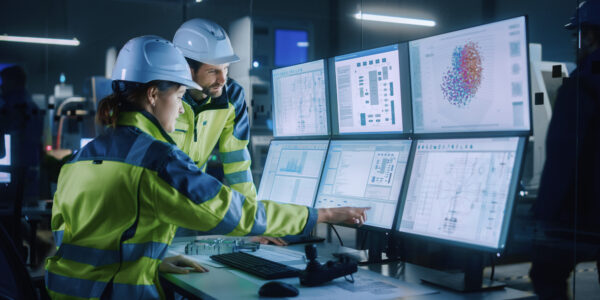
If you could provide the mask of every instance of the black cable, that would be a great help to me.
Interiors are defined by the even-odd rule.
[[[328,225],[333,229],[333,230],[338,238],[339,241],[341,246],[344,246],[343,242],[338,232],[335,227],[331,224]]]
[[[493,281],[494,276],[495,272],[495,263],[493,253],[491,256],[491,268],[490,281]]]

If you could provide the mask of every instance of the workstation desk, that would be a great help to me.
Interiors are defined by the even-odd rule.
[[[412,264],[403,262],[392,262],[388,263],[360,266],[358,272],[354,274],[354,283],[347,282],[343,277],[318,287],[305,287],[300,285],[298,278],[277,279],[294,285],[299,291],[298,299],[370,299],[525,299],[538,299],[535,295],[531,293],[508,288],[476,292],[460,293],[441,287],[428,284],[421,281],[421,274],[432,270]],[[161,281],[166,290],[173,290],[189,298],[204,299],[259,299],[258,290],[265,283],[269,281],[229,267],[224,267],[215,262],[210,262],[208,256],[197,256],[190,256],[210,270],[206,273],[172,274],[160,273]],[[267,245],[262,245],[256,254],[264,254],[265,258],[299,268],[305,263],[304,257],[304,244],[282,247]],[[318,243],[318,260],[322,263],[335,258],[331,257],[339,248],[338,244],[328,243]],[[179,239],[170,246],[168,255],[183,254],[186,241]]]

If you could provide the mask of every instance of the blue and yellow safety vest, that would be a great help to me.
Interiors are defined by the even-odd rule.
[[[145,112],[123,112],[119,118],[117,127],[96,138],[75,155],[61,170],[55,195],[51,225],[58,248],[56,255],[46,260],[46,286],[52,298],[99,298],[108,290],[112,299],[148,299],[161,297],[158,285],[158,267],[178,225],[208,234],[281,236],[309,233],[317,221],[317,210],[303,206],[279,204],[271,201],[257,201],[253,198],[247,198],[201,171],[187,155],[179,149],[153,116]]]
[[[177,120],[175,130],[171,136],[181,150],[187,153],[198,166],[204,170],[212,151],[218,143],[220,156],[223,166],[225,179],[230,186],[247,197],[256,197],[256,189],[253,181],[250,167],[251,163],[250,155],[247,148],[249,140],[250,131],[244,90],[237,82],[229,78],[220,97],[213,99],[209,98],[203,103],[198,103],[190,96],[189,92],[185,94],[183,106],[185,111]]]

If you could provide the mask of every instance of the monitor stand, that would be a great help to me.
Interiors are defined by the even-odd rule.
[[[425,282],[444,287],[461,292],[466,292],[487,290],[504,288],[507,285],[503,282],[493,281],[483,278],[483,258],[481,253],[474,252],[466,257],[465,265],[463,269],[464,272],[456,273],[451,273],[427,268],[427,271],[422,274],[420,279]]]
[[[386,252],[390,250],[388,243],[389,243],[389,237],[387,233],[373,232],[364,232],[364,237],[368,249],[361,250],[340,246],[337,251],[332,255],[335,257],[339,257],[343,256],[348,257],[356,261],[360,265],[364,265],[376,263],[386,263],[398,260],[394,255],[392,255]]]

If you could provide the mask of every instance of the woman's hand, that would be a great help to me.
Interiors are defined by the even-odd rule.
[[[366,211],[370,209],[369,207],[364,207],[360,208],[356,207],[337,207],[333,208],[322,208],[318,209],[318,216],[317,223],[341,223],[359,225],[359,226],[366,222]]]
[[[191,271],[203,273],[204,272],[208,272],[209,270],[203,267],[199,264],[192,260],[182,255],[177,255],[179,256],[175,256],[164,258],[159,267],[159,272],[170,273],[186,274]]]

